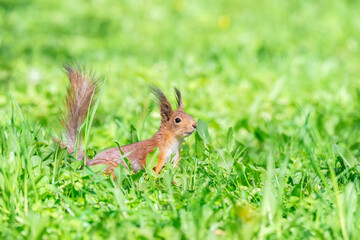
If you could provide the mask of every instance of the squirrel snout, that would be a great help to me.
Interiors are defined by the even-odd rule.
[[[197,123],[195,123],[192,125],[195,130],[197,127]]]

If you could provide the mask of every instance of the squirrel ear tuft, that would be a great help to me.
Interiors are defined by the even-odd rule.
[[[169,102],[163,93],[159,88],[154,86],[150,86],[150,88],[153,94],[157,97],[159,103],[160,109],[160,113],[163,121],[164,120],[169,121],[172,110],[171,104]]]
[[[183,106],[182,99],[180,91],[176,88],[174,88],[175,90],[177,103],[178,105],[178,110],[182,110],[181,111],[183,110]]]

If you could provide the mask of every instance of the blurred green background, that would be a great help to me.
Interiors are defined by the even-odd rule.
[[[130,122],[139,127],[144,121],[142,114],[152,98],[147,87],[149,83],[158,84],[171,99],[173,94],[172,87],[177,86],[183,92],[186,109],[191,114],[208,122],[212,131],[220,134],[245,119],[252,123],[260,124],[266,120],[287,122],[303,115],[301,110],[321,115],[328,131],[332,133],[339,117],[336,111],[346,111],[356,100],[353,92],[359,81],[359,17],[356,13],[359,5],[356,1],[248,1],[95,1],[1,1],[0,64],[0,101],[2,113],[6,110],[8,92],[14,96],[22,107],[31,113],[30,117],[39,120],[50,127],[55,127],[54,122],[58,117],[60,101],[64,98],[67,81],[61,67],[63,63],[75,61],[92,69],[104,77],[109,70],[109,78],[97,117],[107,138],[113,138],[115,125],[112,116],[120,117],[127,127]],[[144,137],[150,136],[146,126]]]
[[[312,237],[321,239],[355,237],[359,232],[360,215],[353,212],[357,208],[359,183],[360,87],[360,27],[360,2],[355,0],[339,1],[280,0],[258,1],[245,0],[199,1],[176,0],[168,1],[63,0],[59,1],[0,0],[0,123],[5,127],[11,114],[12,105],[11,96],[15,99],[27,120],[47,131],[44,141],[51,146],[51,136],[60,135],[62,128],[59,123],[68,84],[62,64],[76,62],[93,70],[103,79],[108,74],[108,78],[93,125],[89,147],[95,151],[115,145],[112,140],[116,139],[121,144],[129,143],[133,124],[140,139],[149,138],[158,129],[160,117],[156,103],[148,88],[149,84],[157,84],[174,104],[174,86],[181,90],[186,112],[208,124],[213,152],[202,161],[218,161],[232,137],[246,147],[246,155],[240,158],[238,165],[251,170],[248,185],[237,179],[236,171],[217,175],[206,168],[200,178],[214,187],[201,193],[203,205],[195,203],[186,209],[187,199],[194,192],[177,192],[176,205],[179,212],[170,222],[174,225],[160,236],[179,238],[238,238],[254,237],[276,239],[304,238]],[[107,218],[109,227],[116,218],[110,211],[117,214],[123,210],[110,207],[101,213],[88,206],[74,221],[61,207],[60,215],[64,217],[69,228],[60,230],[63,226],[55,224],[50,232],[58,234],[71,232],[71,221],[84,223],[90,233],[87,216],[95,223],[99,224]],[[275,203],[267,191],[271,179],[266,181],[265,173],[273,174],[274,189],[279,178],[287,179],[276,193],[278,207],[273,212],[275,221],[267,214],[266,203]],[[147,206],[148,200],[130,203],[135,212],[118,230],[144,217],[142,224],[152,229],[150,213],[144,216],[135,210]],[[190,220],[185,216],[188,211],[200,218],[196,226],[204,231],[196,235]],[[340,207],[351,194],[355,206],[345,214]],[[196,164],[190,148],[185,148],[186,164]],[[202,207],[218,190],[217,200],[208,208]],[[209,211],[218,217],[214,226],[205,216]],[[238,207],[244,202],[253,206],[256,218],[247,207]],[[110,194],[105,197],[111,206],[117,197]],[[181,169],[194,169],[199,165],[180,165]],[[125,234],[139,234],[139,225]],[[30,224],[19,220],[18,225],[36,229]],[[193,146],[195,141],[193,135],[187,139],[188,146]],[[148,198],[154,201],[160,196],[149,193]],[[99,237],[107,234],[97,225]],[[268,163],[270,155],[274,162],[274,170]],[[2,151],[4,160],[12,154]],[[145,190],[140,187],[133,190],[139,194]],[[166,225],[167,221],[160,220],[158,227]],[[19,227],[17,231],[26,236],[26,231]],[[339,195],[346,187],[348,196]],[[76,202],[73,188],[70,200]],[[165,209],[161,214],[170,215],[171,211]],[[151,238],[153,232],[148,233],[142,238]],[[192,179],[192,175],[185,175],[184,179]],[[348,226],[341,225],[346,218]],[[149,211],[156,209],[149,204]],[[7,221],[10,215],[0,220]],[[231,154],[228,148],[224,154]]]

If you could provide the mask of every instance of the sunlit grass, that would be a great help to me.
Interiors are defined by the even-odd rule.
[[[77,239],[349,239],[356,239],[360,232],[359,190],[360,124],[360,88],[359,3],[354,1],[207,1],[34,1],[1,1],[0,9],[0,238],[5,239],[55,239],[67,237]],[[179,88],[183,94],[184,109],[198,121],[198,131],[188,138],[182,149],[179,169],[168,164],[158,176],[149,167],[136,174],[120,167],[115,170],[116,180],[100,174],[104,166],[81,167],[82,162],[76,161],[52,141],[54,136],[61,137],[60,119],[68,82],[61,68],[63,63],[76,61],[96,71],[106,83],[94,119],[90,114],[84,138],[90,157],[106,148],[148,138],[157,131],[160,119],[156,102],[148,88],[149,84],[157,84],[174,104],[173,87]],[[156,153],[147,159],[150,167]]]

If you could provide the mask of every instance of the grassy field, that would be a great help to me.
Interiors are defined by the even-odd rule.
[[[106,0],[53,1],[39,0],[0,0],[0,239],[264,239],[356,239],[360,234],[359,188],[360,128],[360,1],[340,1],[253,1],[249,0],[199,1],[175,0],[170,1]],[[108,75],[91,130],[88,145],[90,156],[106,148],[116,146],[114,139],[122,145],[151,137],[159,127],[160,116],[156,102],[149,90],[149,84],[157,84],[174,104],[173,87],[177,87],[182,91],[185,110],[199,122],[197,134],[187,138],[178,169],[168,164],[158,177],[151,170],[133,174],[119,167],[116,180],[97,174],[98,168],[84,169],[53,142],[52,136],[61,136],[62,128],[59,121],[63,107],[68,81],[61,67],[63,63],[75,61],[96,71],[103,81]]]

